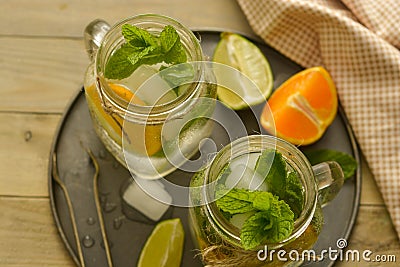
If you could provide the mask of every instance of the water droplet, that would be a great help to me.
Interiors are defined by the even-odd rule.
[[[95,242],[93,238],[91,236],[87,235],[85,237],[84,235],[82,242],[84,247],[89,248],[93,246]]]
[[[113,222],[113,226],[115,230],[119,230],[121,228],[123,221],[123,217],[117,217],[119,218],[115,218]]]
[[[84,169],[89,165],[91,161],[89,156],[86,156],[84,157],[79,161],[78,166]]]
[[[98,157],[102,159],[105,159],[107,155],[105,150],[100,150],[98,154]]]
[[[117,206],[115,203],[107,202],[105,204],[104,202],[103,208],[104,212],[109,213],[115,210]]]
[[[26,142],[30,141],[30,140],[32,137],[32,132],[29,130],[24,133],[24,138]]]
[[[104,195],[102,195],[99,197],[101,205],[104,206],[104,205],[107,201],[107,197]]]
[[[107,192],[101,191],[98,193],[102,196],[106,196],[110,195],[111,192]]]
[[[71,176],[78,177],[79,177],[80,171],[79,170],[75,168],[76,169],[71,169],[69,173],[73,175]]]
[[[96,221],[93,217],[89,217],[87,220],[87,222],[89,225],[93,225],[97,222]]]

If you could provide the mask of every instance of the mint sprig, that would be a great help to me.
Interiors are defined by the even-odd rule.
[[[141,28],[128,24],[124,24],[122,27],[122,34],[126,42],[112,54],[105,67],[105,77],[111,79],[122,79],[128,77],[140,66],[144,64],[151,65],[160,63],[173,64],[183,63],[187,61],[187,57],[179,36],[174,27],[169,25],[165,26],[159,36],[157,36]]]
[[[245,221],[241,229],[240,235],[243,248],[247,250],[253,249],[264,243],[277,243],[289,237],[294,228],[294,220],[299,217],[303,208],[304,197],[303,190],[298,173],[288,168],[286,162],[282,154],[273,149],[267,149],[262,152],[257,161],[254,171],[263,177],[269,192],[261,191],[251,191],[244,189],[234,188],[230,190],[223,184],[218,184],[216,190],[216,195],[217,199],[216,204],[223,213],[232,216],[236,214],[252,214]],[[219,182],[224,182],[231,171],[227,166],[219,174]]]
[[[287,170],[285,161],[281,153],[272,149],[265,149],[260,156],[256,164],[255,171],[263,177],[265,177],[265,182],[267,183],[269,191],[283,200],[288,204],[295,215],[295,218],[299,217],[303,207],[304,196],[303,195],[303,189],[297,172]]]
[[[267,184],[269,189],[272,193],[277,195],[282,198],[285,193],[286,187],[286,163],[282,156],[282,154],[273,149],[265,149],[259,157],[256,163],[255,171],[263,177],[265,177],[265,181]]]
[[[253,249],[266,242],[272,243],[281,241],[289,237],[293,230],[294,226],[294,215],[289,206],[283,201],[269,192],[259,191],[251,191],[244,189],[233,188],[222,197],[217,200],[216,205],[223,211],[231,214],[244,213],[254,211],[255,213],[248,218],[244,223],[240,233],[241,241],[244,249],[249,250]]]
[[[297,172],[288,172],[286,178],[286,189],[284,194],[282,195],[281,199],[284,199],[286,203],[290,206],[292,211],[294,212],[296,220],[299,217],[302,211],[303,207],[304,197],[303,192],[303,188],[300,182],[300,179]]]
[[[253,203],[256,193],[241,189],[234,188],[228,192],[223,196],[216,201],[217,205],[222,211],[232,214],[230,215],[241,213],[245,213],[254,210]]]
[[[130,76],[133,72],[138,66],[132,64],[130,60],[129,61],[129,56],[136,53],[136,49],[128,44],[124,44],[117,50],[116,50],[107,63],[105,69],[105,78],[120,79]]]
[[[241,239],[243,246],[246,250],[253,249],[266,242],[274,243],[279,242],[289,237],[293,230],[294,226],[293,212],[292,212],[287,204],[283,201],[279,201],[276,199],[273,203],[277,202],[280,204],[272,204],[270,209],[265,211],[260,211],[253,215],[246,220],[241,230]]]

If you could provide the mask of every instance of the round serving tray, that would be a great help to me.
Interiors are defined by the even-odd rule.
[[[95,267],[110,266],[108,258],[112,258],[112,266],[136,266],[142,247],[156,224],[126,206],[121,199],[121,191],[131,177],[129,171],[120,165],[105,148],[94,131],[85,99],[83,89],[80,89],[66,111],[56,133],[50,155],[50,163],[56,158],[55,164],[49,164],[49,185],[51,208],[60,235],[67,249],[79,267],[81,257],[87,267]],[[317,252],[328,248],[337,249],[337,240],[342,239],[347,240],[353,227],[359,206],[361,186],[361,172],[359,167],[354,177],[347,180],[337,197],[324,209],[324,224],[322,232],[314,248]],[[354,156],[360,166],[360,154],[352,131],[342,109],[339,109],[338,115],[323,137],[317,143],[300,149],[310,149],[329,148],[345,152]],[[254,41],[268,58],[274,77],[274,89],[303,68],[263,43]],[[203,266],[191,238],[188,226],[187,208],[170,207],[162,219],[180,217],[185,231],[184,251],[181,266]],[[211,55],[220,37],[220,31],[196,31],[200,39],[203,50],[206,55]],[[259,115],[264,104],[254,107],[253,112],[247,110],[237,111],[247,128],[248,133],[263,132],[252,113]],[[95,169],[87,150],[91,150],[100,167],[97,186],[100,210],[96,208],[94,189],[94,178]],[[179,175],[179,183],[188,185],[192,174],[177,171],[165,177],[172,181]],[[211,138],[219,143],[228,141],[217,127],[212,134]],[[309,262],[306,266],[331,266],[335,262],[327,258],[319,262]],[[102,231],[102,220],[108,243],[105,247]],[[56,172],[64,187],[65,191],[53,177]],[[80,239],[77,246],[76,236]],[[65,190],[69,196],[67,200]]]

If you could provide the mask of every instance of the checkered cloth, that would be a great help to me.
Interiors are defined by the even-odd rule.
[[[400,238],[400,51],[400,4],[399,0],[269,0],[237,0],[254,31],[271,46],[304,67],[322,65],[330,72],[337,87],[339,97],[354,131],[357,139],[380,189],[396,229]]]

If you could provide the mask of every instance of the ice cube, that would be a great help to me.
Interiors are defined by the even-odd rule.
[[[246,166],[242,164],[237,164],[239,165],[233,165],[235,166],[230,165],[231,172],[230,173],[226,179],[225,184],[226,187],[229,188],[239,187],[239,183],[243,178],[244,175],[252,175],[244,172],[246,172]]]
[[[151,67],[150,66],[142,65],[134,72],[130,78],[137,91],[136,90],[137,97],[147,104],[152,106],[164,104],[169,102],[176,98],[176,95],[169,84],[160,76],[158,71]]]
[[[264,181],[265,179],[265,177],[260,176],[257,172],[253,172],[254,174],[250,182],[249,186],[248,186],[250,190],[266,191],[268,190],[267,185]]]
[[[143,214],[150,219],[154,221],[158,221],[167,210],[171,202],[172,204],[172,198],[169,194],[164,188],[163,184],[156,180],[143,180],[143,179],[138,182],[140,182],[140,186],[134,181],[131,182],[123,194],[123,200],[128,204]]]
[[[250,154],[245,154],[238,157],[232,160],[230,164],[233,168],[236,166],[241,164],[246,166],[251,169],[255,169],[256,164],[258,159],[260,155],[260,153],[248,153]]]
[[[234,187],[242,189],[265,191],[267,190],[267,185],[263,182],[264,178],[262,177],[252,169],[243,164],[239,164],[235,166],[231,166],[231,172],[227,178],[225,184],[229,189]]]

